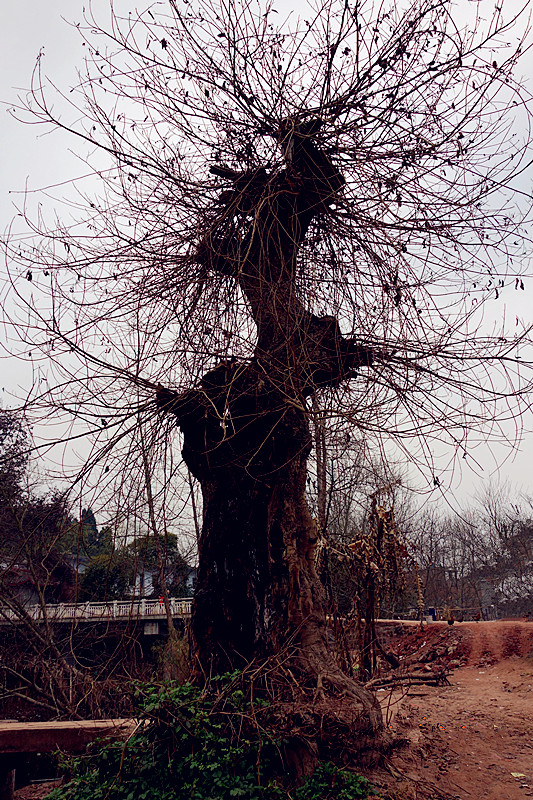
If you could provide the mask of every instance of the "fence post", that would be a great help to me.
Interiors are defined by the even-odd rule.
[[[0,800],[13,800],[15,784],[15,769],[13,769],[11,764],[9,764],[7,760],[2,759],[0,762]]]

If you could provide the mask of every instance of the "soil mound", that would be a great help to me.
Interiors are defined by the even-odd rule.
[[[379,626],[379,635],[385,650],[394,653],[400,663],[400,671],[404,672],[426,667],[430,670],[430,665],[451,669],[467,665],[472,648],[473,638],[472,632],[468,628],[447,626],[439,623],[434,623],[422,627],[402,624],[390,625],[383,624]]]
[[[422,629],[416,624],[403,622],[387,623],[380,623],[378,630],[380,639],[385,649],[394,653],[398,658],[404,671],[434,664],[450,669],[464,667],[468,665],[478,667],[490,666],[513,657],[533,659],[533,624],[519,620],[501,620],[496,621],[456,623],[452,626],[442,622],[425,624]]]

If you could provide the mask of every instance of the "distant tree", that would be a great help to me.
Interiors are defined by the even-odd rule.
[[[130,554],[123,549],[108,553],[102,553],[91,558],[80,578],[78,600],[83,601],[91,601],[96,602],[101,601],[121,599],[127,598],[134,573],[134,569]]]
[[[31,446],[31,436],[20,413],[0,409],[0,616],[4,623],[0,628],[0,704],[6,715],[35,719],[96,717],[122,714],[129,703],[124,683],[135,674],[136,663],[112,638],[91,626],[56,625],[49,605],[66,601],[118,599],[127,594],[133,566],[130,552],[113,552],[111,528],[97,529],[93,513],[81,512],[92,554],[84,574],[79,571],[83,540],[80,522],[73,520],[66,495],[55,491],[37,492],[35,476],[28,456]],[[141,673],[145,678],[148,667],[141,666]]]
[[[412,554],[419,568],[426,605],[441,607],[450,606],[467,617],[479,613],[520,614],[533,609],[533,519],[529,500],[508,484],[486,483],[482,492],[471,503],[463,505],[456,514],[442,514],[436,507],[414,515],[408,536]]]
[[[23,480],[25,476],[28,460],[29,447],[28,434],[21,416],[12,411],[0,408],[0,523],[4,529],[4,515],[21,496],[23,492]]]
[[[487,484],[477,500],[475,511],[479,526],[483,532],[485,548],[484,552],[485,560],[480,560],[480,566],[475,576],[478,582],[483,581],[486,588],[485,593],[493,605],[503,614],[513,615],[533,612],[533,505],[532,500],[507,482],[498,484],[493,482]]]
[[[46,612],[47,604],[72,599],[74,584],[74,572],[62,549],[62,541],[72,522],[64,495],[52,492],[42,496],[33,491],[28,456],[31,440],[23,418],[19,413],[0,409],[0,616],[14,621],[13,629],[4,624],[0,644],[3,677],[0,695],[3,705],[5,697],[14,696],[19,703],[29,696],[34,715],[36,707],[48,715],[69,707],[69,697],[64,685],[73,671],[72,666],[66,661],[58,633],[48,622]],[[42,621],[39,625],[28,612],[30,602],[41,606]]]
[[[90,556],[95,556],[109,551],[112,546],[112,542],[110,542],[105,530],[99,531],[97,525],[95,516],[91,508],[82,509],[79,523],[80,529],[80,535],[85,553]]]
[[[56,602],[72,596],[74,577],[73,569],[63,554],[63,541],[71,521],[65,498],[60,492],[50,492],[41,496],[32,489],[28,474],[29,435],[22,417],[13,411],[0,409],[0,599],[18,598],[31,595],[38,601]]]
[[[158,535],[159,543],[159,551],[161,555],[165,583],[170,597],[177,597],[184,596],[188,593],[187,582],[190,572],[190,566],[180,551],[177,536],[173,534]],[[137,537],[127,548],[133,567],[133,577],[142,576],[144,572],[149,572],[151,578],[152,594],[158,597],[161,593],[160,567],[158,555],[158,549],[153,535],[148,535]]]

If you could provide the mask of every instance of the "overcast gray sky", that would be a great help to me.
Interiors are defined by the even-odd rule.
[[[0,162],[1,177],[0,210],[1,228],[5,229],[16,212],[15,206],[24,203],[24,188],[34,189],[60,183],[83,173],[83,166],[71,149],[78,144],[59,133],[46,133],[39,127],[17,123],[9,114],[9,108],[30,84],[32,72],[39,52],[43,52],[43,70],[50,80],[66,92],[76,81],[76,68],[82,64],[85,49],[74,27],[63,20],[73,23],[82,21],[85,4],[79,0],[17,0],[16,4],[3,2],[0,36],[0,99],[5,103],[2,107]],[[33,379],[31,367],[2,356],[0,382],[4,405],[14,405],[14,398],[22,396]],[[520,450],[513,460],[509,458],[501,469],[501,475],[533,494],[533,436],[527,436]],[[484,463],[486,477],[493,476],[497,461],[502,460],[507,452],[495,444],[492,449],[486,448],[478,454]],[[468,496],[480,481],[461,465],[457,472],[456,487],[459,496]],[[506,310],[507,317],[531,314],[522,294],[522,305],[515,308],[510,304]],[[98,18],[105,19],[109,0],[94,0],[92,7]],[[69,191],[68,186],[55,188],[51,193],[59,198]],[[527,429],[533,429],[533,418],[530,412],[523,420]],[[29,194],[28,201],[34,208],[38,200],[36,195]],[[122,9],[130,9],[124,0],[120,0]],[[465,8],[469,5],[468,0],[460,0]]]

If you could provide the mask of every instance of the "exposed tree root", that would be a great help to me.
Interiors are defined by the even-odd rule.
[[[296,782],[312,773],[321,759],[341,764],[376,765],[391,748],[391,740],[383,727],[380,707],[374,694],[330,664],[312,679],[308,671],[305,675],[297,652],[286,650],[275,658],[271,658],[258,667],[255,663],[248,664],[236,680],[246,696],[269,701],[264,714],[259,714],[254,720],[259,734],[283,742],[281,755],[284,767]]]

